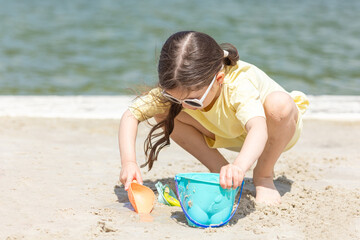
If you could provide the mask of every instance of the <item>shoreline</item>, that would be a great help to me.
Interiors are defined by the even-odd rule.
[[[57,118],[84,119],[120,119],[123,113],[131,103],[135,96],[0,96],[0,117],[24,117]],[[317,96],[309,95],[310,106],[304,116],[304,119],[311,120],[324,120],[347,121],[360,121],[360,95],[321,95]]]

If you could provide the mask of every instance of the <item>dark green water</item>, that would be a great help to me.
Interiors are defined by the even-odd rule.
[[[242,60],[255,64],[288,90],[298,89],[310,94],[331,94],[360,95],[360,0],[298,1],[212,1],[170,1],[156,0],[150,1],[94,0],[0,0],[0,95],[118,95],[131,93],[128,88],[136,89],[143,84],[152,85],[157,83],[156,65],[160,49],[166,38],[176,31],[185,30],[195,30],[205,32],[212,36],[219,42],[229,42],[237,46]]]

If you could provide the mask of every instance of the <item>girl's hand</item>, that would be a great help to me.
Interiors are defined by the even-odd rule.
[[[233,187],[233,189],[235,189],[242,184],[243,178],[244,180],[245,173],[241,168],[236,165],[232,164],[228,164],[228,165],[222,167],[220,171],[220,184],[222,188],[227,189]]]
[[[139,167],[138,166],[135,162],[128,162],[124,164],[123,165],[120,174],[120,180],[123,185],[124,183],[125,190],[127,191],[130,185],[133,180],[137,180],[138,183],[143,184],[143,183]]]

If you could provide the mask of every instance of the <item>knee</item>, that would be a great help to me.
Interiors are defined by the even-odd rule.
[[[287,121],[291,119],[296,118],[297,113],[297,109],[295,104],[293,100],[290,95],[284,92],[272,92],[274,93],[269,94],[265,100],[264,105],[265,113],[267,118],[274,121],[279,122]]]

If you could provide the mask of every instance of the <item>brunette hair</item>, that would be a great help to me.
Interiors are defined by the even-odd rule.
[[[159,87],[164,90],[169,90],[179,88],[185,91],[191,91],[198,90],[209,85],[215,74],[220,71],[223,65],[228,65],[235,66],[239,58],[238,51],[234,46],[228,43],[218,44],[213,38],[206,34],[193,31],[181,31],[170,36],[166,41],[162,48],[158,65]],[[150,131],[145,141],[144,146],[145,153],[147,157],[147,161],[142,167],[147,165],[150,171],[155,160],[156,160],[161,149],[170,144],[170,135],[174,128],[174,119],[179,114],[182,109],[182,105],[171,102],[170,109],[166,118],[154,125]],[[224,58],[224,50],[228,51],[228,56]],[[156,131],[163,129],[161,132]]]

